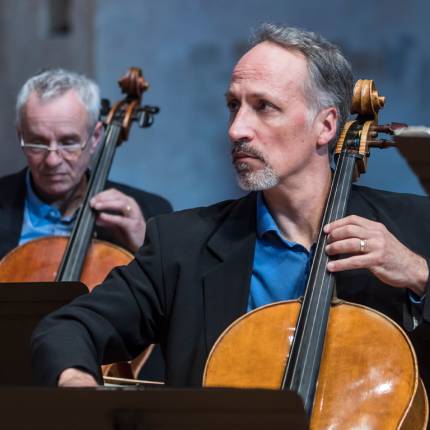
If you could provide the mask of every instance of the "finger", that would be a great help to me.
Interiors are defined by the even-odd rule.
[[[117,200],[123,199],[127,199],[131,198],[118,190],[113,188],[111,188],[106,190],[102,191],[94,196],[91,200],[91,203],[95,203],[104,201]]]
[[[327,236],[327,243],[331,243],[342,240],[353,238],[362,238],[368,235],[368,229],[364,229],[360,226],[354,225],[345,225],[332,230]]]
[[[349,270],[360,269],[369,267],[370,262],[367,254],[359,254],[336,260],[332,260],[328,262],[327,267],[328,272],[337,272]]]
[[[327,255],[332,256],[340,254],[362,254],[368,251],[368,241],[355,237],[343,240],[339,240],[326,246],[325,250]]]
[[[332,222],[324,226],[323,231],[327,234],[328,234],[335,229],[348,225],[362,226],[374,222],[365,218],[357,216],[358,215],[352,215],[348,216]]]
[[[98,216],[96,222],[98,226],[108,228],[117,228],[124,231],[128,229],[130,224],[130,220],[122,215],[118,215],[102,212]]]
[[[112,200],[97,202],[91,207],[100,212],[104,211],[105,212],[111,212],[115,213],[120,214],[125,217],[132,217],[136,212],[136,204],[130,199],[125,200]]]
[[[93,209],[94,209],[99,212],[106,212],[115,213],[119,215],[125,216],[126,213],[129,212],[128,204],[124,202],[115,200],[116,201],[112,201],[111,200],[107,201],[100,201],[95,203],[91,205]]]

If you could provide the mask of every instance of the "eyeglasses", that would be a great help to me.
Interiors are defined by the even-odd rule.
[[[63,142],[54,142],[49,144],[49,145],[35,141],[31,142],[25,142],[21,136],[20,140],[20,146],[26,153],[34,155],[41,155],[45,156],[52,151],[56,151],[63,156],[70,157],[78,155],[85,147],[92,136],[92,132],[89,137],[85,141],[81,142],[74,140],[67,141]]]

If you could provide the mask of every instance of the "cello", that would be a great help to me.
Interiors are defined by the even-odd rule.
[[[127,140],[132,123],[137,121],[140,127],[149,127],[153,122],[154,115],[158,113],[159,108],[154,106],[141,106],[142,94],[148,89],[149,85],[144,78],[140,69],[133,67],[119,81],[119,85],[126,96],[111,108],[108,101],[102,101],[102,108],[101,112],[104,117],[105,132],[89,179],[88,186],[72,231],[70,237],[44,237],[31,241],[12,250],[0,261],[0,282],[39,282],[50,281],[63,282],[80,280],[91,290],[105,279],[108,273],[116,266],[128,264],[134,258],[130,252],[114,244],[92,238],[96,215],[89,204],[91,198],[104,189],[116,149],[122,142]],[[123,372],[122,376],[131,377],[129,372]],[[147,357],[151,347],[142,354]],[[138,360],[140,369],[142,363]]]
[[[322,226],[344,217],[352,181],[366,170],[369,147],[387,147],[391,141],[377,139],[379,132],[393,133],[399,124],[378,125],[378,112],[385,102],[385,98],[379,96],[372,80],[359,80],[354,89],[351,113],[357,113],[357,118],[346,123],[336,145],[337,164],[326,206],[304,297],[297,300],[272,303],[245,314],[229,326],[216,341],[207,360],[203,377],[203,386],[212,387],[257,388],[291,390],[298,393],[302,399],[312,430],[365,428],[370,429],[425,429],[428,418],[428,403],[425,389],[419,377],[416,357],[411,342],[401,327],[381,313],[362,305],[341,301],[335,295],[335,275],[325,270],[329,259],[325,251],[327,240]]]

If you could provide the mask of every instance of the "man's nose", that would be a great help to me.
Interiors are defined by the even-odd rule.
[[[241,107],[234,115],[231,121],[228,132],[231,142],[241,141],[242,142],[248,142],[252,140],[254,136],[254,129],[253,125],[252,114],[245,109]]]
[[[49,150],[44,159],[45,163],[51,166],[54,166],[60,164],[62,161],[62,157],[59,153],[59,151],[57,147],[55,150]]]

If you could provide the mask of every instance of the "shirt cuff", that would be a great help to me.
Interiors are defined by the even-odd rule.
[[[421,305],[424,303],[426,296],[426,294],[422,295],[424,296],[419,296],[412,291],[410,290],[408,290],[408,295],[409,299],[412,304]]]

